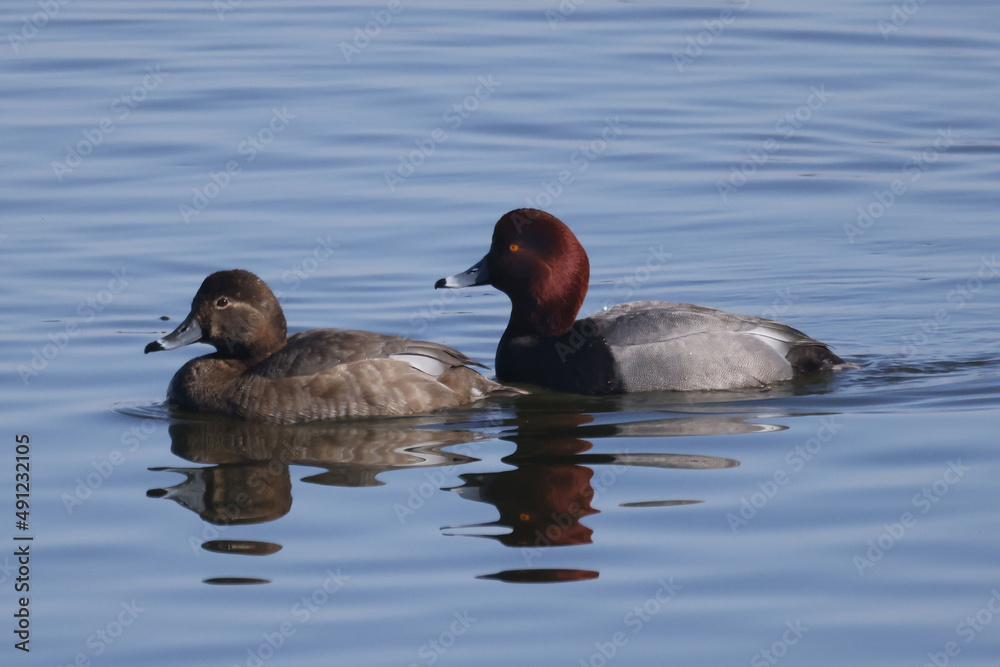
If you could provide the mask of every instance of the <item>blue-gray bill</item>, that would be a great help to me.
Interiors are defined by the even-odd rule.
[[[173,332],[161,338],[148,344],[143,351],[146,354],[157,351],[170,350],[198,342],[203,338],[203,332],[200,325],[192,312]]]
[[[487,257],[484,258],[464,272],[438,280],[435,284],[435,288],[457,288],[489,284],[491,280],[487,264]]]

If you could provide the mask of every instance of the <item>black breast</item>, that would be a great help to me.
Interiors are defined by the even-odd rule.
[[[504,335],[498,348],[496,363],[497,378],[502,382],[528,383],[563,392],[591,395],[620,393],[622,388],[616,376],[614,361],[608,343],[588,318],[576,322],[570,331],[558,337],[543,337],[534,335],[518,336]]]

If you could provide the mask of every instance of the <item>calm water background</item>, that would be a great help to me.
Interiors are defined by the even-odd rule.
[[[14,537],[14,436],[31,437],[31,653],[14,650],[12,556],[2,560],[3,664],[203,665],[696,665],[995,664],[1000,651],[999,456],[997,209],[1000,7],[991,0],[908,2],[542,2],[470,3],[56,2],[4,2],[0,67],[3,420],[3,536]],[[169,376],[198,348],[143,357],[143,345],[177,324],[204,275],[221,268],[253,269],[279,292],[293,330],[327,326],[383,331],[450,343],[489,365],[509,311],[506,297],[488,288],[434,293],[434,279],[465,269],[484,254],[496,218],[525,204],[545,208],[569,223],[589,251],[594,272],[584,314],[626,299],[685,301],[780,319],[830,343],[864,369],[830,379],[754,392],[591,400],[542,395],[413,420],[275,431],[184,419],[161,406]]]

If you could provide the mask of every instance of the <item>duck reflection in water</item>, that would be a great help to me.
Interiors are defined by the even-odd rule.
[[[376,477],[381,473],[404,468],[458,465],[475,459],[443,448],[485,437],[466,430],[452,429],[414,428],[421,420],[345,423],[318,423],[289,428],[210,418],[204,421],[173,423],[169,430],[174,454],[191,462],[214,465],[193,468],[163,467],[152,470],[184,474],[186,479],[173,487],[151,489],[146,493],[149,497],[170,499],[199,515],[204,521],[217,526],[252,524],[276,520],[289,512],[292,504],[291,465],[325,468],[325,472],[305,477],[303,481],[326,485],[365,487],[384,484]],[[282,548],[272,543],[214,539],[220,535],[217,529],[206,528],[203,532],[203,548],[222,553],[266,555]]]
[[[216,525],[233,525],[252,524],[273,521],[287,514],[292,505],[291,484],[288,466],[273,461],[266,463],[231,463],[203,468],[153,468],[154,471],[176,472],[185,475],[186,479],[178,485],[163,489],[152,489],[146,492],[148,497],[170,499],[199,515],[203,520]]]
[[[464,498],[495,505],[500,517],[492,522],[447,528],[447,534],[486,537],[512,547],[526,547],[525,559],[529,565],[545,548],[589,544],[594,532],[582,520],[600,511],[592,506],[595,497],[610,487],[631,466],[685,469],[714,469],[738,466],[738,461],[718,457],[661,453],[585,453],[594,448],[591,442],[577,436],[589,433],[593,437],[640,435],[679,435],[686,431],[704,430],[707,422],[714,424],[717,430],[747,432],[769,428],[737,419],[709,418],[658,420],[617,425],[588,425],[594,418],[589,414],[563,413],[521,419],[517,432],[502,438],[515,443],[517,450],[502,460],[516,468],[495,473],[462,474],[463,485],[451,489]],[[576,578],[564,570],[525,570],[503,572],[485,577],[513,581],[539,581],[541,572],[552,573],[552,580],[591,578],[582,570]],[[699,500],[673,499],[647,501],[635,504],[646,506],[667,506],[693,504]]]
[[[645,444],[659,447],[665,437],[749,433],[784,428],[751,422],[744,416],[703,415],[635,421],[592,423],[608,411],[590,403],[559,410],[538,397],[515,398],[515,411],[498,421],[504,432],[499,439],[515,443],[515,451],[501,460],[514,468],[497,472],[458,474],[461,484],[450,489],[463,498],[493,505],[500,515],[495,521],[443,528],[445,534],[485,537],[522,550],[528,567],[546,548],[591,544],[594,531],[585,521],[601,507],[595,501],[632,466],[686,470],[727,468],[739,465],[734,459],[691,454],[608,452],[609,438],[642,437]],[[277,519],[289,512],[292,502],[290,466],[299,465],[326,469],[301,480],[318,484],[359,487],[380,485],[382,473],[417,467],[448,467],[449,471],[476,459],[455,451],[471,441],[493,439],[497,422],[466,422],[471,413],[458,413],[452,417],[457,423],[442,425],[440,417],[349,423],[313,423],[292,428],[249,424],[221,418],[171,424],[172,453],[208,467],[155,469],[183,474],[188,478],[174,487],[150,490],[147,495],[172,499],[215,525],[258,523]],[[569,581],[596,577],[598,573],[589,570],[541,569],[530,567],[489,574],[482,577],[520,582]],[[278,545],[225,542],[206,531],[204,548],[229,553],[274,553]],[[622,506],[665,507],[702,502],[686,498],[641,498]],[[475,444],[464,450],[470,453],[480,448]],[[481,412],[471,417],[482,420]]]

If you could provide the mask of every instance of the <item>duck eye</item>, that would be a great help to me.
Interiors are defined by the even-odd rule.
[[[519,250],[519,246],[516,244],[511,244],[508,249],[512,252],[516,252]]]
[[[220,297],[216,303],[216,307],[221,309],[227,307],[229,304],[229,299],[226,297]]]

